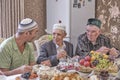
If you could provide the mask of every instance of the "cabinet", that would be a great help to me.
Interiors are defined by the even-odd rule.
[[[95,17],[95,0],[46,0],[46,8],[47,12],[46,10],[47,16],[47,30],[50,31],[52,30],[52,27],[54,23],[58,23],[59,20],[61,20],[64,25],[66,25],[67,34],[66,39],[67,40],[71,42],[71,44],[72,42],[74,46],[74,50],[75,50],[77,42],[77,39],[80,34],[84,32],[85,32],[85,26],[87,22],[87,19],[93,17]]]

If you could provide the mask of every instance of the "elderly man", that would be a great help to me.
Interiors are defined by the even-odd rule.
[[[30,42],[35,38],[38,31],[38,27],[37,23],[33,20],[29,18],[25,18],[27,19],[24,19],[20,22],[18,26],[18,30],[16,34],[13,36],[5,40],[2,43],[0,47],[0,70],[6,75],[11,75],[15,74],[24,73],[30,71],[31,71],[32,67],[32,65],[36,64],[35,63],[35,59],[34,56],[32,49],[33,51],[33,46],[31,46],[29,42]]]
[[[40,64],[40,63],[48,66],[55,66],[60,62],[58,61],[62,58],[65,58],[67,56],[73,57],[73,46],[72,44],[68,42],[63,40],[65,38],[66,34],[65,26],[63,24],[59,23],[60,24],[54,24],[52,32],[52,37],[54,38],[50,41],[42,45],[40,49],[40,54],[37,60],[37,63]]]
[[[76,55],[83,56],[83,57],[87,55],[88,55],[91,50],[97,51],[101,53],[112,54],[110,55],[118,56],[117,51],[114,47],[113,49],[112,46],[110,42],[110,39],[101,34],[101,30],[100,29],[101,25],[101,21],[97,19],[93,18],[89,18],[91,19],[88,19],[88,22],[86,27],[86,31],[85,33],[80,35],[78,38],[78,42],[76,50]]]

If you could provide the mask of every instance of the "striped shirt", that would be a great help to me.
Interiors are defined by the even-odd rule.
[[[17,68],[23,65],[28,65],[32,62],[35,62],[35,58],[33,52],[33,46],[30,45],[30,43],[26,43],[25,46],[24,52],[22,53],[20,52],[17,46],[14,36],[12,37],[11,37],[5,40],[0,46],[0,68],[6,68],[10,70]]]
[[[84,34],[82,34],[78,37],[78,41],[75,54],[80,56],[84,56],[88,55],[91,50],[94,50],[95,51],[99,49],[100,47],[105,46],[109,48],[111,48],[112,47],[110,41],[111,40],[107,37],[101,34],[99,35],[96,41],[96,45],[95,43],[94,45],[88,40],[87,35],[85,32]]]

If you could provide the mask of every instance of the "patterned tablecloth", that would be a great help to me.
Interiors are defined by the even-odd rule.
[[[0,75],[0,80],[15,80],[16,77],[21,76],[21,74],[17,74],[17,75],[8,76]],[[82,75],[84,78],[84,80],[90,80],[87,78],[90,73],[85,73],[79,72],[81,76]],[[111,73],[109,79],[107,80],[114,80],[115,76],[117,73]],[[38,78],[34,80],[40,80]]]

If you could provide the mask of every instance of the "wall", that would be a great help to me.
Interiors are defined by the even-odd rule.
[[[74,50],[75,50],[77,42],[77,39],[79,35],[85,32],[85,27],[87,23],[88,18],[92,18],[90,17],[94,18],[95,16],[95,0],[87,1],[89,0],[81,0],[86,2],[84,3],[85,2],[81,2],[81,6],[79,7],[74,7],[72,6],[76,3],[74,1],[76,0],[71,0],[71,8],[70,6],[71,10],[70,15],[71,16],[70,23],[70,39],[74,46]]]
[[[44,28],[45,30],[46,26],[46,0],[0,0],[0,37],[5,38],[7,38],[13,35],[17,32],[18,23],[22,20],[21,19],[28,17],[33,19],[36,20],[39,26],[39,30],[38,37],[37,37],[38,39],[41,35],[45,34]]]
[[[62,25],[63,23],[66,27],[67,35],[65,39],[66,40],[71,41],[69,42],[73,43],[75,49],[77,42],[77,40],[78,36],[84,32],[85,32],[85,26],[87,22],[87,19],[93,17],[95,17],[95,0],[89,1],[86,0],[84,3],[84,0],[81,1],[77,0],[47,0],[47,26],[48,31],[50,31],[52,28],[54,23],[58,23],[59,19],[60,20],[62,21]],[[78,7],[79,2],[80,4]],[[89,16],[88,14],[89,12]],[[64,5],[66,6],[63,6]]]
[[[111,40],[113,45],[119,49],[120,49],[120,44],[119,46],[120,42],[120,1],[118,0],[95,0],[96,2],[96,7],[95,11],[96,17],[100,19],[101,20],[103,24],[102,25],[102,32],[109,37],[110,37]],[[46,0],[33,0],[35,1],[29,0],[25,0],[25,17],[31,17],[35,19],[36,19],[36,20],[39,24],[40,28],[39,35],[40,36],[46,33],[44,31],[46,28]],[[34,8],[33,6],[34,4]]]
[[[46,3],[47,8],[46,6],[47,14],[46,12],[47,16],[46,14],[47,19],[47,23],[46,21],[47,27],[47,29],[50,33],[52,30],[52,28],[55,23],[59,23],[59,19],[60,20],[62,21],[62,25],[63,23],[66,27],[67,33],[67,37],[69,37],[69,31],[70,33],[69,29],[70,23],[69,24],[70,20],[70,13],[69,15],[70,10],[68,9],[70,9],[69,4],[70,6],[70,0],[47,0]]]
[[[110,37],[111,40],[113,45],[120,50],[120,0],[97,0],[96,7],[96,17],[100,19],[102,22],[102,31],[106,36]]]
[[[29,17],[37,21],[37,22],[39,26],[39,30],[38,37],[37,37],[38,39],[41,35],[45,34],[44,28],[45,30],[46,26],[46,0],[33,0],[35,1],[31,0],[24,0],[24,17]]]

